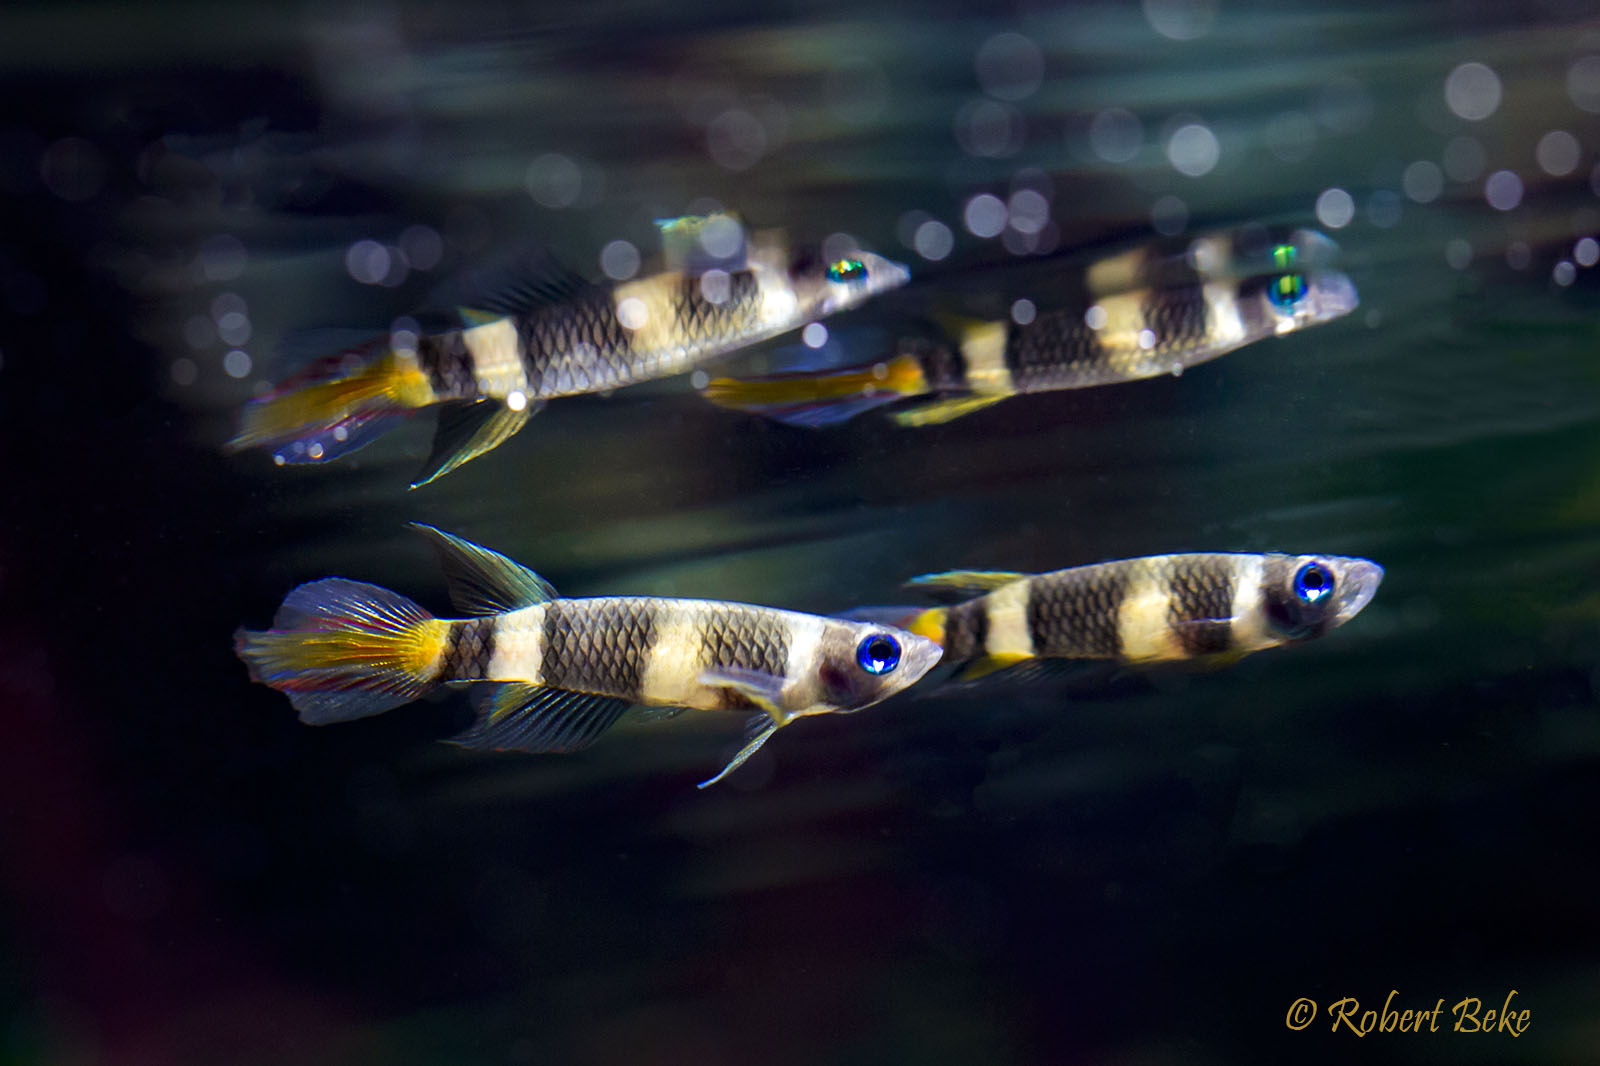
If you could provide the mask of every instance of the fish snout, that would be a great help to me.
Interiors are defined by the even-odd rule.
[[[1383,566],[1369,560],[1357,558],[1341,559],[1341,572],[1334,616],[1334,625],[1342,624],[1360,612],[1373,598],[1384,576]]]
[[[1360,305],[1359,295],[1351,279],[1345,274],[1333,271],[1314,274],[1313,283],[1314,302],[1312,310],[1315,321],[1324,321],[1350,314]]]

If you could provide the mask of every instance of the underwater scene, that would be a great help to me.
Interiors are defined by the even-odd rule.
[[[1600,9],[1578,0],[928,2],[194,4],[15,3],[0,12],[0,415],[9,451],[1,532],[0,1063],[123,1066],[854,1064],[1600,1063]]]

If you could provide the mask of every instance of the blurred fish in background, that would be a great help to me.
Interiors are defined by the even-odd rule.
[[[908,280],[906,267],[862,250],[829,262],[810,250],[792,254],[782,234],[764,233],[749,241],[740,220],[728,214],[660,220],[667,269],[622,283],[589,282],[544,253],[506,272],[457,307],[458,325],[436,331],[419,330],[367,338],[332,354],[320,354],[245,407],[229,450],[270,446],[279,465],[330,461],[359,449],[421,409],[440,407],[432,454],[413,489],[502,444],[551,398],[596,392],[689,371],[705,361],[859,304]]]
[[[1334,241],[1314,231],[1300,229],[1269,242],[1265,226],[1198,238],[1179,252],[1158,244],[1098,260],[1081,273],[1051,284],[1052,295],[1070,302],[1058,309],[1041,310],[1034,299],[1018,298],[1008,320],[982,320],[936,313],[937,336],[891,336],[886,346],[881,333],[839,334],[834,358],[845,366],[810,370],[802,349],[785,360],[799,369],[766,375],[717,377],[704,384],[701,394],[719,406],[761,414],[789,424],[821,427],[842,422],[870,409],[917,398],[889,413],[902,426],[938,425],[1019,394],[1086,388],[1172,374],[1269,337],[1304,329],[1350,314],[1360,302],[1350,278],[1328,267],[1338,255]]]

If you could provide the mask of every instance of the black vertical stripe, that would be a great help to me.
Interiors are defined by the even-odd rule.
[[[476,380],[473,373],[471,357],[466,348],[462,330],[451,330],[442,334],[420,337],[417,347],[418,364],[428,376],[435,393],[442,399],[468,399],[477,396]]]
[[[453,622],[446,638],[442,676],[445,680],[477,680],[485,678],[494,652],[497,618],[490,617]]]
[[[631,700],[641,696],[643,677],[657,634],[657,604],[645,598],[606,598],[587,600],[555,600],[548,603],[543,622],[544,654],[542,672],[545,685],[582,692],[601,693]]]
[[[1141,302],[1141,313],[1146,326],[1155,336],[1154,352],[1164,353],[1176,350],[1190,350],[1210,337],[1209,312],[1203,290],[1198,284],[1184,287],[1150,290]]]
[[[743,326],[760,302],[759,282],[753,271],[747,269],[728,272],[728,297],[718,304],[706,299],[701,275],[685,274],[674,299],[674,308],[678,323],[689,338],[697,340],[712,336],[722,337]]]
[[[1232,614],[1236,575],[1230,559],[1200,556],[1177,559],[1170,573],[1168,619],[1180,647],[1191,656],[1227,651],[1232,641]]]
[[[786,617],[776,612],[735,608],[720,612],[703,628],[700,662],[705,669],[729,668],[748,671],[780,679],[786,677],[789,651],[789,634]]]
[[[1121,653],[1120,614],[1128,583],[1127,567],[1113,564],[1080,568],[1035,577],[1030,580],[1027,613],[1029,634],[1038,655],[1080,658],[1117,658]]]
[[[945,622],[945,655],[949,662],[961,662],[975,657],[983,653],[988,634],[988,614],[986,598],[981,597],[949,607]]]

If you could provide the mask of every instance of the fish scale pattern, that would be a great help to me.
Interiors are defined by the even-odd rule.
[[[1120,613],[1127,590],[1129,576],[1125,568],[1113,563],[1036,576],[1031,579],[1027,603],[1028,623],[1036,654],[1050,656],[1096,658],[1113,658],[1121,654]]]
[[[570,302],[548,306],[521,318],[518,323],[519,340],[528,377],[537,398],[564,395],[625,383],[632,378],[631,368],[636,358],[632,351],[631,334],[618,319],[609,290],[603,290]]]
[[[493,654],[496,618],[486,618],[454,622],[446,640],[442,673],[445,678],[452,680],[477,680],[485,677]]]
[[[1155,342],[1151,350],[1158,357],[1184,353],[1205,342],[1209,335],[1209,316],[1203,290],[1197,286],[1153,291],[1142,305],[1143,316],[1147,327],[1154,334]]]
[[[733,604],[717,604],[705,620],[700,661],[705,668],[729,668],[749,670],[780,678],[787,675],[789,648],[789,626],[782,614]]]
[[[582,692],[602,693],[632,700],[641,693],[643,677],[657,633],[659,605],[646,598],[614,597],[604,598],[550,601],[543,622],[543,680],[546,685]]]
[[[1168,619],[1181,646],[1190,654],[1202,654],[1226,651],[1231,643],[1235,579],[1235,569],[1229,556],[1177,556],[1165,565],[1169,595]]]

